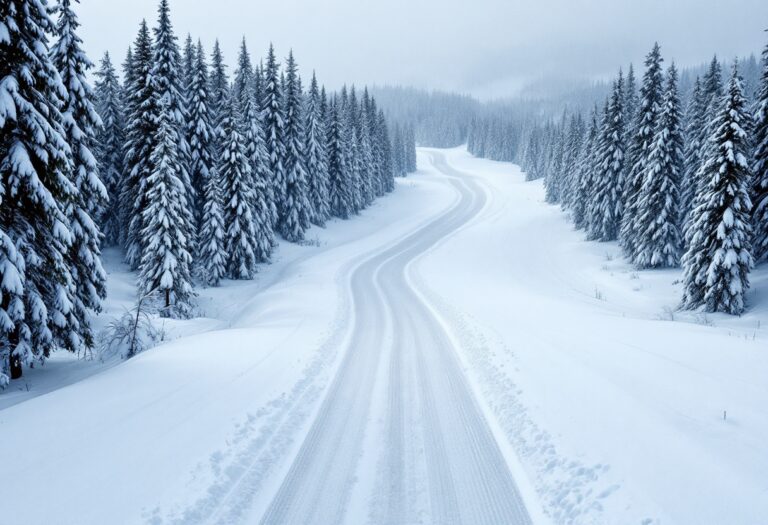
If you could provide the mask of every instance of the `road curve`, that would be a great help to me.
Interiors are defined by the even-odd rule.
[[[468,177],[448,166],[443,154],[430,152],[432,164],[441,171],[460,197],[448,211],[356,268],[350,279],[353,309],[351,335],[344,357],[296,457],[261,520],[262,524],[326,524],[372,522],[392,525],[415,522],[443,524],[528,524],[532,523],[503,455],[473,395],[448,335],[409,283],[408,270],[417,259],[478,214],[487,202],[484,191]],[[379,465],[369,495],[354,486],[359,483],[362,465]],[[365,497],[362,507],[368,509],[368,516],[350,516],[347,512],[355,498]]]

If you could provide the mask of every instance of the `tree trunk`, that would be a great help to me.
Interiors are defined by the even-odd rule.
[[[170,289],[166,289],[165,292],[165,307],[167,310],[170,306]]]
[[[8,334],[9,358],[9,371],[11,379],[17,379],[21,378],[23,373],[21,360],[19,356],[14,353],[16,347],[18,342],[18,336],[15,330]]]

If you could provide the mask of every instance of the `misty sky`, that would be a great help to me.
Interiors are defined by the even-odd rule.
[[[172,18],[177,35],[199,37],[209,51],[215,37],[220,39],[228,63],[232,66],[240,39],[245,36],[253,56],[262,57],[272,40],[280,57],[292,47],[303,73],[315,68],[321,81],[333,89],[346,81],[361,84],[403,84],[468,92],[484,98],[505,96],[527,80],[545,75],[604,77],[628,61],[640,62],[655,39],[661,43],[664,56],[686,66],[703,62],[716,52],[726,58],[760,52],[768,39],[768,0],[385,0],[171,0]],[[78,10],[87,51],[95,63],[105,50],[112,52],[115,63],[121,63],[142,18],[155,25],[157,0],[82,0]]]

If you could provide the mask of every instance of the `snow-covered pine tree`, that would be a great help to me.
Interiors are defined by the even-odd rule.
[[[364,118],[365,124],[368,128],[369,139],[371,143],[372,168],[372,172],[371,176],[373,180],[374,199],[386,194],[386,183],[382,168],[384,152],[379,137],[379,131],[378,110],[375,98],[369,94],[366,88],[367,101],[364,107]]]
[[[754,118],[754,140],[753,171],[754,175],[753,194],[754,209],[753,214],[754,236],[754,254],[756,262],[768,257],[768,44],[762,52],[762,75],[756,102]]]
[[[366,88],[367,101],[364,105],[364,118],[371,143],[372,161],[373,162],[371,175],[373,182],[374,197],[378,198],[386,193],[385,183],[381,168],[383,161],[383,151],[379,140],[378,121],[378,111],[375,99],[370,95]]]
[[[573,201],[577,194],[578,180],[577,168],[580,151],[581,153],[584,131],[584,124],[581,114],[571,116],[566,137],[565,150],[563,163],[561,197],[561,205],[564,210],[570,210],[573,206]],[[508,135],[505,129],[504,136]]]
[[[126,137],[124,173],[121,189],[121,212],[125,234],[125,244],[126,260],[132,269],[138,269],[143,251],[143,211],[147,205],[146,182],[152,170],[150,159],[152,153],[156,126],[154,119],[156,100],[151,79],[153,56],[152,44],[149,29],[143,19],[133,47],[130,62],[126,64]]]
[[[361,201],[362,208],[368,207],[375,200],[376,184],[374,166],[373,151],[366,113],[366,106],[370,103],[368,93],[366,88],[361,98],[357,113],[357,146],[359,154],[360,173]]]
[[[221,198],[222,190],[216,170],[212,170],[203,180],[202,201],[203,205],[201,217],[198,247],[199,251],[199,256],[197,264],[197,271],[200,281],[209,286],[218,286],[221,279],[227,274],[227,256],[225,240],[225,227],[223,218]]]
[[[634,122],[639,103],[639,97],[636,78],[633,64],[629,64],[625,83],[624,100],[625,114],[628,121]]]
[[[542,143],[542,134],[540,129],[537,127],[529,133],[525,154],[525,160],[523,161],[523,165],[526,172],[526,181],[532,181],[543,177],[539,169],[538,171],[539,159],[541,155]]]
[[[545,181],[545,201],[551,204],[559,203],[563,174],[563,164],[565,152],[566,141],[565,137],[566,133],[565,129],[567,121],[567,115],[564,111],[560,123],[553,129],[551,137],[551,166],[546,172]]]
[[[621,213],[621,223],[620,240],[625,253],[631,260],[635,260],[637,254],[636,241],[638,235],[639,199],[645,176],[648,170],[647,163],[658,121],[664,88],[663,83],[662,59],[659,44],[655,43],[645,61],[646,70],[644,74],[640,94],[640,101],[635,121],[631,128],[632,132],[628,147],[628,155],[632,160],[632,165],[627,166],[627,172],[626,183],[623,189],[623,209]]]
[[[405,143],[406,141],[406,161],[405,163],[406,173],[414,173],[417,169],[416,142],[415,131],[413,123],[409,123],[406,128]]]
[[[185,40],[182,58],[182,64],[181,83],[184,93],[185,99],[189,99],[192,95],[191,86],[196,67],[197,50],[190,34],[188,33]],[[187,105],[187,113],[189,113],[189,105]]]
[[[715,120],[720,109],[720,105],[723,94],[723,75],[722,68],[718,59],[715,55],[711,61],[708,69],[702,80],[702,84],[706,101],[706,120],[711,123]],[[706,128],[707,137],[711,137],[712,128]]]
[[[637,83],[634,71],[634,66],[630,63],[625,83],[624,98],[624,116],[626,137],[627,142],[631,142],[631,138],[634,133],[634,127],[636,123],[638,107],[640,102],[638,94]],[[626,150],[625,165],[629,167],[633,166],[635,160],[632,156],[632,148],[627,147]]]
[[[280,207],[285,198],[286,185],[285,164],[285,156],[283,103],[279,71],[279,67],[272,44],[270,44],[266,67],[264,72],[262,110],[267,151],[270,163],[270,177],[272,197],[277,207],[279,216],[281,211]]]
[[[621,73],[613,86],[613,92],[606,107],[598,147],[596,152],[598,164],[594,174],[594,188],[588,212],[588,237],[593,240],[610,241],[617,239],[621,223],[622,211],[622,190],[624,186],[625,169],[624,162],[624,139],[623,102],[623,79]]]
[[[389,129],[387,123],[383,110],[379,109],[377,117],[377,132],[379,147],[381,153],[379,169],[379,176],[382,181],[383,190],[388,193],[394,191],[395,187],[393,163]]]
[[[256,239],[254,215],[252,207],[254,198],[253,193],[250,161],[247,157],[241,127],[240,109],[236,93],[232,92],[227,100],[226,110],[221,123],[221,137],[222,149],[217,172],[220,177],[223,194],[223,211],[225,230],[225,248],[228,258],[228,274],[235,279],[251,279],[256,271]]]
[[[587,206],[591,199],[592,188],[593,188],[594,158],[599,130],[598,113],[597,106],[592,111],[589,123],[589,128],[587,132],[576,164],[575,185],[574,194],[571,205],[571,215],[574,225],[578,229],[582,229],[586,227]]]
[[[218,142],[222,135],[221,124],[224,114],[228,111],[227,107],[227,103],[229,95],[229,80],[226,71],[226,67],[218,39],[215,40],[211,58],[211,63],[209,79],[209,99],[210,97],[209,109],[212,131],[212,153],[215,159],[220,158],[222,145]]]
[[[297,66],[291,50],[286,63],[286,75],[284,93],[284,121],[283,134],[285,150],[284,164],[285,172],[285,190],[282,201],[278,204],[278,230],[285,239],[292,242],[303,241],[305,232],[310,227],[311,205],[308,196],[309,189],[305,167],[305,132],[302,112],[303,106],[303,94]]]
[[[253,68],[249,52],[248,51],[245,36],[241,42],[240,51],[238,57],[238,66],[235,71],[232,89],[237,97],[241,108],[245,108],[251,101],[252,94]]]
[[[195,53],[192,73],[189,86],[188,112],[189,118],[187,129],[187,133],[190,155],[190,170],[189,174],[195,195],[199,197],[193,204],[198,221],[202,220],[202,209],[205,205],[205,199],[202,197],[206,187],[206,181],[215,168],[214,145],[214,132],[211,112],[210,87],[207,62],[202,44],[198,39]]]
[[[660,109],[657,126],[646,163],[646,171],[637,206],[637,230],[635,240],[635,264],[641,268],[675,267],[679,265],[681,246],[679,191],[678,186],[681,178],[683,145],[681,135],[679,99],[677,88],[677,71],[673,63],[667,71],[665,92]]]
[[[316,77],[313,71],[312,78],[308,95],[306,99],[304,112],[305,120],[306,166],[309,180],[309,196],[312,211],[311,222],[322,227],[330,216],[328,186],[328,170],[326,146],[326,132],[325,125],[321,111],[321,99]]]
[[[274,228],[278,220],[277,206],[272,177],[272,169],[269,152],[267,148],[267,143],[264,112],[265,86],[264,66],[261,62],[254,70],[252,83],[254,107],[255,113],[259,120],[259,126],[262,132],[264,156],[265,161],[261,167],[262,171],[261,178],[265,186],[265,201],[268,207],[270,226],[269,236],[271,237],[273,247],[277,245],[277,241],[274,234]],[[255,193],[258,194],[259,187],[257,184],[254,188]],[[258,175],[258,171],[253,174]]]
[[[154,30],[155,38],[152,69],[150,75],[156,100],[164,99],[165,108],[163,110],[169,112],[176,136],[175,141],[180,169],[178,176],[184,186],[185,192],[184,198],[189,205],[182,210],[180,227],[187,237],[189,250],[193,250],[198,230],[191,204],[198,201],[189,175],[190,153],[187,141],[187,129],[189,117],[186,111],[187,103],[181,83],[181,58],[171,22],[168,0],[160,0],[158,11],[158,25]],[[156,123],[163,119],[160,115],[159,101],[155,106],[157,112],[153,116]],[[154,140],[154,148],[157,148],[158,140]]]
[[[714,153],[707,150],[714,146],[710,139],[716,130],[713,127],[719,113],[723,95],[722,68],[716,56],[714,56],[710,63],[709,67],[702,79],[702,85],[704,104],[702,125],[699,131],[699,136],[698,140],[702,147],[700,154],[698,167],[696,168],[697,172],[702,168],[707,158]],[[707,183],[699,179],[696,182],[696,186]]]
[[[147,206],[142,210],[144,246],[141,261],[139,281],[141,292],[145,294],[159,294],[162,306],[161,315],[168,317],[185,316],[189,313],[192,294],[191,268],[192,260],[189,250],[189,241],[185,216],[188,212],[186,187],[182,178],[184,169],[179,158],[180,152],[178,148],[179,130],[171,99],[171,93],[167,91],[157,102],[157,129],[155,135],[156,145],[151,156],[152,172],[146,181]]]
[[[105,245],[117,245],[122,237],[121,232],[120,207],[120,190],[122,174],[124,169],[122,148],[125,142],[124,128],[125,122],[123,92],[108,51],[101,60],[100,69],[96,72],[95,95],[96,109],[102,120],[102,127],[97,130],[94,151],[98,163],[100,175],[107,192],[108,199],[98,220],[103,234]]]
[[[257,109],[261,112],[263,108],[264,89],[264,85],[263,64],[261,63],[255,67],[253,71],[252,86],[253,95],[254,99],[257,103]]]
[[[331,215],[347,220],[353,212],[350,191],[347,182],[347,171],[345,147],[344,115],[339,98],[334,96],[329,106],[329,125],[327,130],[328,138],[327,142],[328,152],[329,194],[329,207]]]
[[[66,138],[72,152],[72,162],[70,178],[75,191],[72,199],[63,206],[69,221],[72,237],[67,256],[73,283],[73,312],[75,323],[70,327],[67,336],[69,350],[78,351],[93,348],[95,341],[90,321],[91,313],[101,311],[101,301],[106,297],[106,273],[103,268],[100,254],[101,234],[96,219],[103,211],[108,200],[107,191],[99,176],[98,164],[92,152],[95,142],[96,130],[101,127],[102,122],[93,103],[95,97],[92,89],[86,78],[87,72],[93,65],[81,47],[82,41],[76,32],[80,24],[69,0],[60,0],[56,8],[58,19],[56,26],[57,39],[51,51],[51,57],[58,70],[67,93],[61,108]]]
[[[56,346],[71,348],[68,335],[75,328],[73,314],[73,284],[67,257],[73,235],[69,228],[69,221],[62,208],[77,198],[76,189],[68,178],[72,168],[72,152],[65,138],[66,133],[59,108],[68,95],[55,66],[49,57],[46,34],[56,31],[47,6],[41,1],[9,0],[0,4],[0,98],[0,248],[0,384],[4,386],[11,379],[21,377],[24,364],[47,357]]]
[[[705,118],[706,104],[700,78],[696,77],[686,110],[685,139],[685,149],[683,165],[683,172],[680,190],[680,213],[681,223],[685,230],[691,212],[694,198],[698,191],[698,179],[696,175],[701,166],[701,158],[703,146],[702,139],[706,140],[701,131],[706,127]]]
[[[691,236],[687,251],[683,258],[684,279],[683,307],[691,309],[703,306],[708,312],[723,312],[735,315],[741,314],[745,307],[744,297],[749,285],[748,275],[753,262],[750,243],[752,229],[750,223],[751,202],[749,195],[751,168],[747,159],[750,149],[749,133],[751,121],[736,64],[715,121],[711,127],[713,131],[704,164],[699,173],[702,182],[695,200],[689,230]]]
[[[396,124],[393,130],[392,146],[393,154],[393,168],[396,176],[400,177],[404,177],[406,174],[405,168],[404,147],[403,133],[400,125]]]
[[[277,211],[270,185],[270,166],[259,102],[258,69],[254,74],[252,83],[249,87],[250,98],[244,97],[245,105],[241,110],[244,120],[244,130],[245,152],[251,167],[252,207],[255,237],[255,252],[257,262],[266,262],[270,260],[271,254],[276,243],[273,224],[277,222]]]
[[[345,146],[347,155],[348,181],[353,209],[355,214],[359,213],[363,208],[362,167],[359,145],[359,120],[358,116],[359,110],[355,87],[352,85],[348,95],[346,89],[342,88],[342,100],[345,111],[345,118],[346,122],[345,127],[346,133]],[[404,164],[407,161],[404,148],[403,153]]]
[[[224,228],[221,199],[221,185],[216,171],[213,147],[213,132],[209,104],[209,79],[206,58],[202,43],[198,40],[194,56],[189,92],[190,96],[188,101],[189,117],[188,138],[190,150],[190,178],[199,198],[195,206],[199,224],[198,245],[199,256],[196,267],[196,272],[201,282],[208,286],[218,286],[221,279],[226,273],[226,257],[224,241]]]

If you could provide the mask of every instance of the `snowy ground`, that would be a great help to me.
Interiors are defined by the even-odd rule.
[[[676,312],[679,271],[635,272],[621,260],[617,245],[584,242],[557,208],[544,204],[541,183],[525,183],[516,166],[473,158],[457,149],[420,151],[420,173],[399,182],[397,191],[357,218],[310,231],[308,246],[282,244],[274,262],[249,283],[229,282],[199,294],[201,318],[163,326],[168,342],[127,362],[78,361],[59,355],[0,395],[0,455],[6,500],[18,502],[0,515],[0,523],[28,524],[177,523],[528,523],[603,523],[758,524],[768,515],[768,293],[768,270],[754,272],[751,311],[740,318]],[[133,276],[108,252],[110,299],[99,326],[131,304]]]
[[[679,271],[635,271],[621,259],[617,245],[585,242],[581,233],[573,231],[559,208],[544,204],[541,182],[525,183],[516,166],[475,159],[460,149],[449,151],[448,164],[481,179],[491,199],[484,213],[418,267],[432,299],[462,340],[468,370],[534,481],[542,502],[556,523],[602,523],[759,524],[768,516],[768,410],[768,270],[764,267],[753,273],[752,309],[740,319],[718,314],[706,316],[675,311],[680,296]]]

